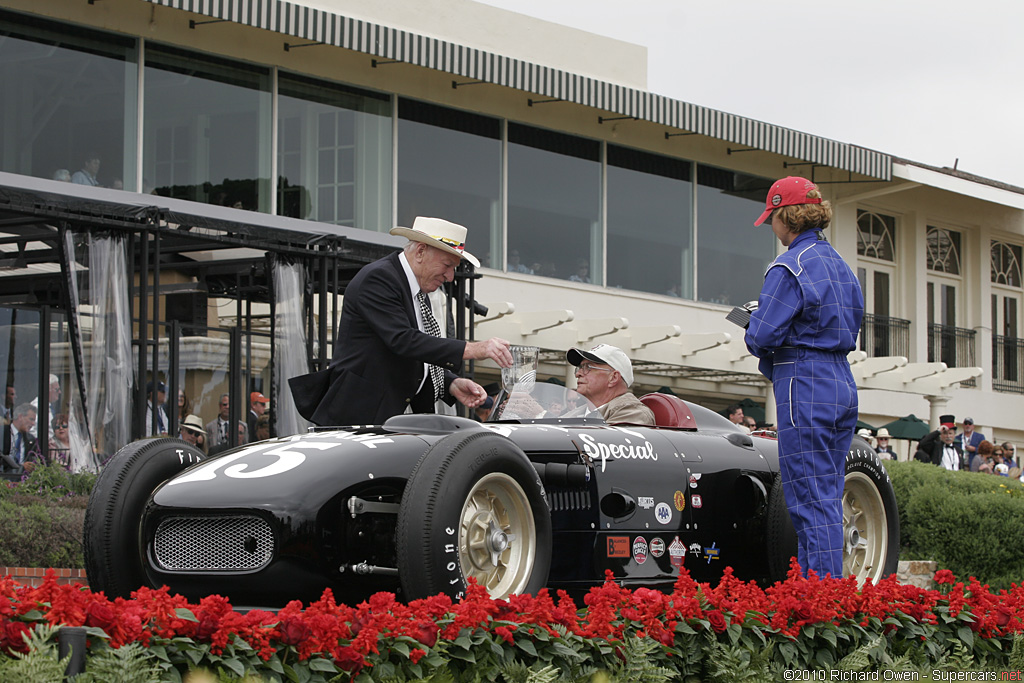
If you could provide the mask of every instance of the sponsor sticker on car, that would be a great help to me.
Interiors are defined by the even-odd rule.
[[[628,536],[609,536],[606,541],[607,543],[607,557],[612,558],[626,558],[630,557],[630,545]]]
[[[685,509],[686,501],[685,495],[681,490],[676,490],[673,498],[675,506],[678,511],[682,511]]]
[[[655,509],[655,515],[658,522],[662,524],[667,524],[671,523],[673,515],[671,507],[667,503],[659,502]]]
[[[632,547],[633,560],[638,564],[642,564],[646,562],[648,554],[648,545],[646,539],[641,536],[635,538]]]
[[[655,504],[655,500],[653,497],[643,496],[639,496],[637,500],[640,507],[644,509],[649,509],[653,508]]]
[[[701,480],[702,473],[691,473],[689,479],[689,486],[692,488],[697,488],[700,478]]]
[[[696,509],[702,508],[702,496],[699,494],[693,494],[691,497],[691,506]]]
[[[662,556],[665,552],[666,546],[664,540],[658,537],[656,537],[651,539],[649,546],[651,556],[657,558]]]
[[[707,560],[707,562],[710,566],[711,560],[720,560],[720,549],[716,547],[716,542],[713,542],[711,547],[704,547],[704,555]]]
[[[681,542],[679,536],[675,536],[673,542],[668,547],[668,552],[670,557],[670,561],[673,566],[680,567],[683,565],[686,553],[686,548],[685,544]]]

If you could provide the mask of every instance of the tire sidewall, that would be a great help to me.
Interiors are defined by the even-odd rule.
[[[879,493],[886,516],[887,538],[886,556],[881,577],[897,572],[899,548],[899,516],[894,489],[888,473],[877,454],[869,445],[858,437],[854,437],[845,459],[844,481],[851,473],[859,473],[870,479]],[[781,483],[781,478],[777,475],[770,492],[767,517],[767,533],[769,578],[772,582],[785,580],[789,567],[790,558],[796,556],[798,551],[797,538],[786,503]]]
[[[424,454],[410,477],[403,496],[399,514],[397,538],[399,573],[407,600],[429,596],[442,592],[457,600],[464,597],[467,583],[461,567],[459,548],[459,532],[463,508],[469,493],[482,478],[494,473],[507,474],[521,487],[529,502],[536,533],[535,561],[525,593],[535,593],[546,585],[551,556],[551,522],[549,506],[539,474],[522,450],[506,438],[483,429],[445,436]]]
[[[894,489],[889,475],[877,453],[867,443],[855,437],[846,458],[846,476],[857,472],[871,480],[878,492],[882,502],[886,517],[887,541],[885,561],[879,578],[895,573],[898,569],[899,539],[899,513]]]
[[[91,493],[87,506],[83,543],[87,578],[92,589],[104,592],[108,598],[129,597],[131,592],[144,585],[150,585],[146,569],[146,561],[141,539],[141,528],[144,510],[152,494],[161,484],[188,467],[205,459],[201,451],[179,439],[155,437],[134,442],[120,449],[104,466]]]

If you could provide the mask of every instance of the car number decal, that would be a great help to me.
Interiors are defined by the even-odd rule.
[[[256,444],[236,453],[208,461],[184,475],[169,482],[167,486],[203,481],[213,480],[220,474],[229,478],[246,479],[268,477],[284,473],[297,467],[305,461],[306,455],[296,449],[310,449],[325,450],[336,447],[335,443],[316,441],[300,441],[300,442]],[[249,456],[260,454],[277,456],[277,461],[250,470],[254,463],[245,461]]]

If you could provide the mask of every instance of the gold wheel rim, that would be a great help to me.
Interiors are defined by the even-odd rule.
[[[855,575],[861,584],[869,577],[876,582],[882,578],[888,545],[888,529],[884,504],[879,491],[873,480],[862,472],[851,472],[846,475],[842,501],[843,515],[843,576]]]
[[[511,594],[524,592],[531,576],[536,552],[536,530],[529,500],[521,486],[511,477],[502,473],[492,473],[480,479],[468,494],[462,509],[459,534],[461,567],[465,578],[472,577],[487,589],[492,598],[503,598]]]

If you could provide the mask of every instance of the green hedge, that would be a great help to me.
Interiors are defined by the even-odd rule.
[[[894,486],[901,522],[901,559],[936,560],[940,569],[948,569],[961,578],[973,576],[997,589],[1024,582],[1024,554],[1020,549],[1020,539],[1024,538],[1024,484],[1016,480],[990,474],[966,472],[950,472],[934,465],[914,462],[885,462]]]
[[[97,477],[91,473],[71,474],[59,466],[39,467],[22,482],[4,482],[0,487],[0,523],[5,531],[0,536],[0,566],[79,568],[83,566],[82,542],[85,512],[89,493]]]

